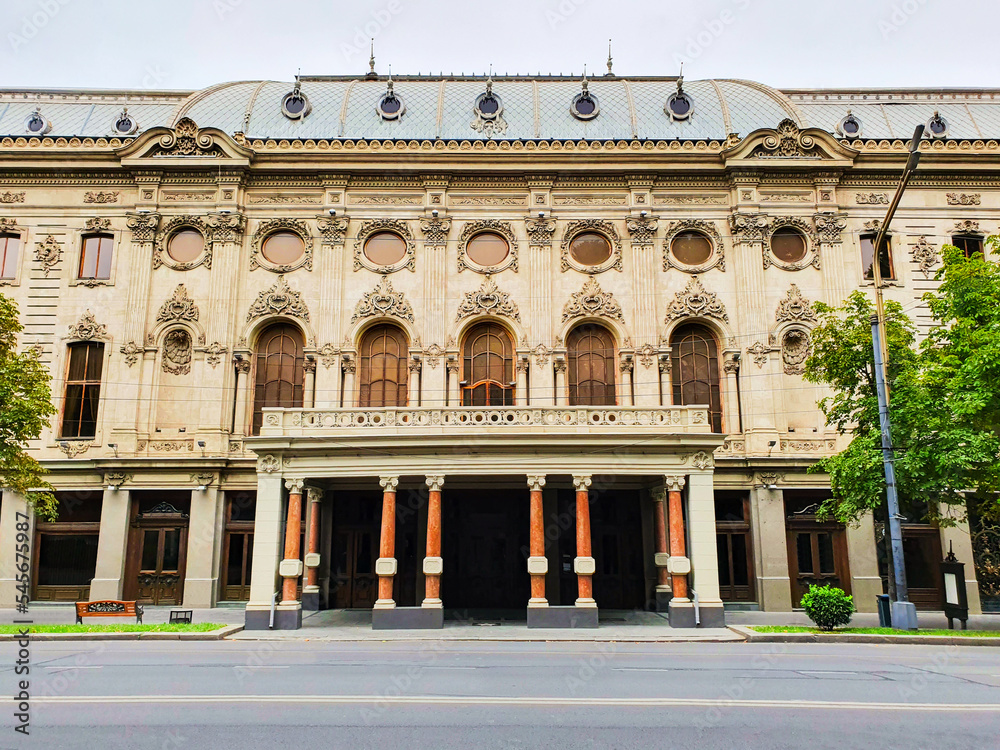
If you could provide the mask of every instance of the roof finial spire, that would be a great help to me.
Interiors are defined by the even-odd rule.
[[[684,81],[683,72],[683,60],[680,64],[680,70],[679,75],[677,81],[677,92],[682,94],[683,79]]]
[[[582,90],[584,95],[588,95],[588,87],[589,85],[587,77],[587,67],[585,63],[584,67],[584,71],[582,81]]]
[[[610,76],[614,75],[612,67],[613,66],[612,49],[612,41],[609,37],[607,68],[608,71],[606,75]]]
[[[394,83],[392,78],[391,65],[390,63],[389,68],[387,87],[387,98],[393,97],[393,87]]]
[[[492,76],[492,65],[490,65],[490,70],[489,75],[486,86],[486,92],[488,96],[492,94],[493,81]]]
[[[377,74],[375,70],[374,42],[374,38],[371,38],[370,55],[369,63],[370,69],[366,76],[368,78],[377,78]]]

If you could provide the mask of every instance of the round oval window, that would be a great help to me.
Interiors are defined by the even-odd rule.
[[[783,262],[790,263],[798,262],[805,257],[807,250],[806,239],[802,233],[791,227],[781,227],[772,234],[771,241],[771,250],[774,256]]]
[[[578,263],[583,265],[594,266],[604,263],[611,257],[612,251],[610,243],[603,235],[592,232],[587,232],[574,237],[570,244],[569,251],[572,258]]]
[[[493,95],[486,95],[478,103],[478,107],[480,112],[486,115],[496,114],[499,109],[499,102]]]
[[[388,266],[397,264],[405,257],[407,249],[406,242],[399,235],[389,232],[381,232],[373,235],[367,240],[364,246],[364,253],[367,259],[375,265]]]
[[[277,265],[287,265],[295,262],[303,255],[304,249],[303,239],[293,232],[277,232],[267,237],[262,245],[261,252],[264,258],[271,263]]]
[[[167,247],[167,251],[170,258],[179,263],[190,263],[199,257],[204,247],[204,238],[201,233],[193,229],[182,229],[174,234],[170,239]]]
[[[711,256],[713,248],[710,239],[702,233],[693,231],[684,231],[676,235],[671,242],[670,250],[677,261],[683,264],[693,266],[705,263]]]
[[[507,241],[499,235],[492,233],[483,233],[475,236],[467,242],[466,253],[471,261],[481,266],[497,266],[509,255],[509,247]]]

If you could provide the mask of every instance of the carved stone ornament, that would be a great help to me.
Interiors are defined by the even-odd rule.
[[[383,218],[364,221],[360,226],[354,246],[354,271],[364,268],[385,274],[393,272],[406,268],[415,272],[415,252],[414,239],[407,222],[390,218]],[[370,237],[381,232],[389,232],[399,235],[404,241],[406,245],[406,250],[402,259],[395,264],[386,266],[374,264],[364,253],[364,246]]]
[[[783,369],[786,374],[802,374],[805,370],[805,362],[809,356],[811,348],[810,338],[806,331],[799,329],[791,329],[783,335],[781,350]]]
[[[495,219],[484,219],[466,222],[458,239],[458,271],[461,272],[466,269],[489,275],[509,268],[516,272],[518,271],[518,246],[516,237],[509,222]],[[483,266],[476,263],[467,255],[468,242],[480,233],[493,233],[502,236],[508,245],[508,253],[500,263],[494,266]]]
[[[421,218],[419,222],[420,229],[424,237],[424,244],[428,246],[444,246],[447,242],[452,223],[451,218]]]
[[[144,350],[144,348],[131,341],[120,348],[120,352],[124,355],[124,359],[126,366],[130,368],[137,363]]]
[[[273,454],[267,454],[259,458],[257,465],[258,472],[269,473],[273,473],[279,471],[281,467],[280,462]]]
[[[501,135],[506,132],[508,125],[503,116],[503,103],[499,96],[493,93],[493,81],[491,75],[487,82],[485,92],[477,97],[473,106],[474,119],[469,123],[472,129],[490,138],[497,134]],[[481,104],[487,100],[492,105],[485,110],[481,109]]]
[[[647,343],[636,350],[636,355],[639,359],[641,365],[646,368],[651,368],[656,360],[657,350],[652,344]]]
[[[413,310],[411,305],[405,298],[403,293],[394,291],[388,276],[382,276],[374,290],[365,294],[357,304],[351,319],[352,324],[364,318],[390,316],[397,317],[410,322],[414,322]]]
[[[785,270],[794,271],[801,270],[811,265],[820,270],[820,256],[818,250],[817,236],[813,222],[799,216],[781,216],[772,218],[768,229],[765,234],[763,253],[763,265],[765,269],[773,265]],[[793,262],[786,262],[774,255],[771,246],[771,240],[775,232],[781,229],[789,227],[798,230],[804,237],[807,251],[801,260]]]
[[[693,467],[701,470],[705,470],[714,467],[714,457],[710,454],[704,451],[700,451],[693,454],[689,459],[690,462]]]
[[[185,375],[190,372],[192,356],[192,344],[190,335],[185,329],[175,329],[168,332],[164,338],[163,354],[161,366],[164,372],[176,375]]]
[[[724,371],[728,374],[738,374],[740,369],[740,360],[737,352],[728,352],[724,354]]]
[[[184,284],[179,284],[175,289],[171,298],[163,303],[159,309],[156,318],[157,323],[176,321],[195,322],[199,320],[199,309],[188,293]]]
[[[78,322],[74,325],[68,327],[69,338],[81,340],[107,340],[111,337],[109,337],[106,325],[97,323],[94,314],[88,310],[83,314]]]
[[[91,191],[84,194],[84,203],[91,204],[103,204],[118,203],[119,199],[119,192],[115,191],[109,191],[105,192],[97,191]]]
[[[269,315],[285,315],[309,321],[309,312],[302,298],[301,293],[290,289],[284,275],[280,275],[272,288],[259,292],[256,299],[249,309],[246,318],[247,322]]]
[[[229,349],[216,341],[205,349],[207,363],[214,369],[220,364],[222,355],[226,354]]]
[[[708,317],[728,322],[728,315],[723,304],[718,298],[717,294],[706,291],[698,277],[693,277],[683,291],[676,293],[675,298],[668,307],[666,317],[666,322],[689,317]]]
[[[59,448],[71,459],[76,457],[86,452],[91,446],[91,442],[88,438],[87,440],[81,440],[59,441]]]
[[[817,319],[816,314],[807,299],[803,297],[797,285],[792,283],[784,299],[779,302],[775,316],[777,322],[808,322],[815,323]]]
[[[531,351],[534,357],[535,365],[539,367],[542,367],[547,364],[552,353],[552,350],[544,344],[539,344]]]
[[[441,357],[445,355],[445,350],[437,344],[432,344],[423,350],[424,360],[431,368],[435,368],[439,365]]]
[[[62,248],[60,244],[53,235],[48,235],[44,240],[36,243],[35,255],[35,259],[41,266],[45,277],[48,277],[50,271],[54,269],[61,259],[62,255]]]
[[[191,118],[184,117],[177,123],[172,132],[162,135],[152,156],[185,156],[222,157],[224,153],[211,134],[203,132]]]
[[[133,475],[131,474],[120,472],[108,472],[104,474],[104,479],[103,484],[106,486],[112,486],[118,489],[124,484],[132,480]]]
[[[161,217],[159,213],[131,213],[126,215],[126,225],[131,232],[133,241],[139,243],[146,243],[153,242]]]
[[[317,227],[321,235],[321,243],[324,245],[344,245],[345,243],[348,226],[350,221],[348,217],[339,217],[321,216],[317,218]]]
[[[975,193],[970,194],[960,193],[948,193],[946,197],[948,205],[955,206],[976,206],[981,205],[981,193]]]
[[[8,191],[0,194],[0,203],[7,204],[20,203],[24,203],[26,194],[25,192],[14,193]]]
[[[938,261],[938,255],[934,246],[930,244],[925,236],[920,236],[917,241],[911,246],[910,251],[913,261],[917,263],[919,268],[926,278],[929,278],[931,270]]]
[[[613,222],[596,219],[586,219],[571,222],[566,226],[561,244],[561,271],[565,272],[571,268],[584,273],[595,274],[612,269],[623,271],[623,265],[620,239]],[[581,234],[590,232],[596,233],[605,237],[611,246],[611,255],[606,261],[598,265],[583,265],[572,258],[569,248],[573,240]]]
[[[714,222],[697,219],[686,219],[672,222],[666,228],[663,250],[663,271],[673,268],[690,273],[700,273],[716,267],[721,271],[725,272],[725,255],[724,244]],[[707,236],[712,245],[712,253],[705,262],[697,266],[689,266],[678,261],[671,250],[671,245],[679,233],[693,231]]]
[[[752,355],[754,363],[761,369],[767,363],[769,348],[759,341],[747,348],[747,353]]]
[[[966,221],[957,221],[955,224],[955,233],[964,234],[982,234],[978,221],[964,220]]]
[[[621,306],[614,298],[612,293],[603,291],[597,281],[592,276],[585,283],[580,291],[571,295],[570,299],[564,306],[562,314],[562,322],[581,317],[601,317],[613,319],[624,323],[624,318]]]
[[[525,218],[525,226],[529,240],[529,244],[533,246],[550,246],[556,227],[556,221],[550,218]]]
[[[868,192],[855,194],[855,202],[859,205],[888,205],[890,201],[887,193],[875,192]]]
[[[209,214],[205,220],[210,229],[210,235],[209,239],[211,243],[240,243],[247,223],[245,215],[238,213],[219,213]]]
[[[633,247],[648,247],[653,245],[655,240],[655,235],[658,228],[658,219],[654,217],[631,217],[626,220],[626,227],[631,239],[631,243]]]
[[[16,225],[16,219],[4,217],[0,217],[0,232],[9,233],[20,233],[21,229]]]
[[[774,134],[766,136],[762,143],[754,151],[750,158],[766,159],[777,158],[820,158],[820,154],[816,149],[816,142],[813,137],[802,134],[797,124],[790,119],[786,118],[780,122]]]
[[[101,218],[99,217],[86,220],[85,225],[86,231],[91,232],[102,232],[109,231],[111,226],[111,220],[108,218]]]
[[[833,244],[842,242],[843,233],[847,225],[846,215],[826,212],[814,214],[814,223],[816,234],[819,242]]]
[[[765,241],[771,221],[769,217],[763,214],[754,214],[734,213],[729,216],[729,222],[734,242],[746,244]]]
[[[252,237],[250,257],[250,271],[261,268],[278,273],[287,273],[303,267],[310,271],[313,269],[313,238],[308,226],[303,220],[291,218],[276,218],[262,221],[258,226]],[[262,247],[264,242],[268,237],[277,232],[289,232],[300,238],[303,243],[303,253],[298,259],[291,263],[285,264],[274,264],[262,255]]]
[[[320,355],[320,360],[325,368],[328,369],[334,365],[336,361],[336,357],[340,354],[340,349],[336,347],[331,343],[327,343],[318,349],[317,353]]]
[[[187,271],[202,265],[211,269],[213,257],[212,236],[212,229],[204,218],[196,216],[177,216],[169,218],[158,233],[151,266],[155,269],[163,265],[176,270]],[[204,243],[203,250],[194,260],[183,262],[175,260],[169,255],[168,248],[170,241],[175,234],[186,229],[193,229],[202,235]]]
[[[509,294],[499,289],[491,276],[487,276],[483,281],[479,289],[474,291],[465,293],[463,300],[459,306],[456,317],[456,321],[476,315],[504,316],[520,323],[520,314],[517,306],[511,299]]]

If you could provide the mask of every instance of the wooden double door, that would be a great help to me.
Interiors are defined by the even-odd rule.
[[[839,524],[796,519],[787,522],[787,540],[792,600],[792,606],[797,608],[810,585],[828,585],[842,589],[847,593],[851,592],[846,543],[845,529]]]
[[[133,530],[133,548],[125,588],[125,598],[149,604],[180,605],[183,600],[183,592],[188,528],[186,523],[158,523],[141,525]]]
[[[378,578],[375,573],[375,562],[378,556],[379,546],[379,527],[372,525],[335,528],[331,560],[330,601],[331,608],[345,609],[350,608],[370,608],[374,606],[378,592]]]

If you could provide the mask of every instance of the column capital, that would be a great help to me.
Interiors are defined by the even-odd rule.
[[[398,485],[398,476],[390,475],[380,476],[380,484],[385,492],[395,492]]]
[[[546,484],[546,475],[527,475],[527,482],[531,491],[540,491]]]
[[[577,491],[585,491],[592,485],[592,477],[589,475],[573,475],[573,482]]]
[[[304,480],[298,479],[288,479],[285,483],[285,487],[291,493],[301,494],[302,490],[304,486]]]
[[[442,488],[445,481],[445,475],[427,475],[425,478],[425,482],[429,488],[430,491],[440,491]]]
[[[679,492],[684,486],[686,479],[685,475],[664,475],[664,485],[666,490]]]
[[[310,503],[317,503],[321,501],[324,494],[324,492],[322,489],[314,487],[310,487],[306,488],[308,499]]]
[[[651,489],[651,499],[653,503],[662,503],[666,501],[667,488],[664,485],[659,487],[655,487]]]

